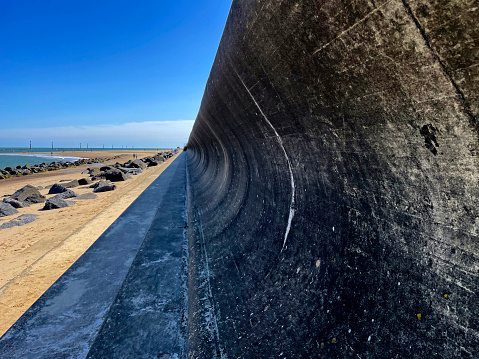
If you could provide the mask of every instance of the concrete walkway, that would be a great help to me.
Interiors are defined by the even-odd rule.
[[[186,357],[187,347],[186,315],[187,311],[186,286],[187,281],[186,192],[185,155],[181,154],[138,198],[95,243],[15,324],[0,340],[0,355],[1,359],[18,358],[179,358]]]

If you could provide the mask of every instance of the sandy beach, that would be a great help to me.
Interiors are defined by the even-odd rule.
[[[2,335],[99,237],[116,219],[162,172],[174,160],[176,156],[155,167],[150,167],[142,173],[124,182],[115,182],[117,189],[109,192],[97,193],[98,198],[87,200],[77,200],[75,205],[65,208],[46,211],[42,211],[44,204],[35,204],[25,208],[18,209],[19,214],[0,218],[0,225],[23,214],[36,214],[40,216],[35,222],[19,227],[8,228],[0,230],[0,335]],[[87,168],[95,165],[84,165],[78,167],[20,177],[9,178],[0,181],[0,200],[28,184],[43,187],[72,180],[88,177],[88,174],[82,174]],[[106,164],[123,163],[133,158],[134,152],[141,158],[154,155],[160,151],[88,151],[62,152],[66,156],[75,156],[89,158],[111,157],[123,154],[126,156],[104,163]],[[80,186],[71,189],[78,194],[92,193],[92,189],[87,186]],[[49,198],[55,195],[48,195],[48,189],[40,189],[41,194]]]

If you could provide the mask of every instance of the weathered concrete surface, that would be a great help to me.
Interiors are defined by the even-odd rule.
[[[185,167],[185,157],[181,154],[137,199],[66,273],[28,310],[0,340],[0,359],[33,358],[102,358],[168,358],[160,353],[171,353],[170,358],[181,357],[186,350],[186,335],[185,330],[186,300],[185,287],[187,278],[185,264],[186,260],[185,215],[186,208]]]
[[[479,185],[478,137],[479,87],[478,1],[431,2],[403,0],[359,1],[312,1],[234,0],[188,146],[190,247],[189,338],[190,358],[469,358],[479,354]]]
[[[187,249],[186,233],[187,229],[185,156],[183,156],[176,161],[178,165],[171,184],[158,209],[154,220],[136,257],[117,297],[87,357],[91,359],[114,358],[145,358],[178,359],[187,357]]]

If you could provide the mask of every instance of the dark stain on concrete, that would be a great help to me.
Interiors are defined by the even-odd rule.
[[[427,149],[429,149],[436,156],[438,152],[436,147],[438,147],[439,146],[437,142],[436,135],[435,135],[438,131],[435,127],[430,124],[429,124],[422,126],[420,130],[420,134],[424,137],[425,141],[425,145]]]

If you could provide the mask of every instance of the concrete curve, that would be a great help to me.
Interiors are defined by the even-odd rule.
[[[479,38],[473,2],[443,2],[415,0],[348,1],[234,0],[188,146],[190,264],[189,269],[189,357],[194,358],[441,358],[474,357],[479,351],[479,190],[478,184]]]

